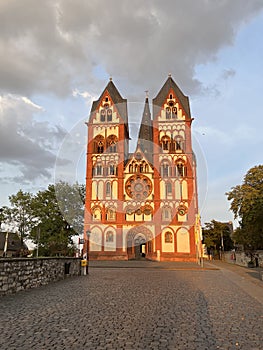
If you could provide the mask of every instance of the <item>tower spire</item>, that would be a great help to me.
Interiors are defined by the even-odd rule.
[[[146,95],[143,114],[139,132],[138,141],[138,145],[142,151],[148,158],[151,162],[152,150],[152,144],[153,140],[152,133],[152,123],[150,110],[148,96],[148,91],[145,91]]]

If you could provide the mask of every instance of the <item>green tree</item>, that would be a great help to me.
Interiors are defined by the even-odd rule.
[[[235,231],[234,238],[237,244],[242,244],[244,248],[252,257],[255,250],[259,249],[263,249],[263,165],[259,165],[250,169],[245,176],[242,185],[238,185],[232,188],[230,192],[226,193],[227,197],[231,202],[230,209],[234,212],[235,219],[239,219],[239,223],[240,227]]]
[[[7,222],[8,218],[7,212],[8,208],[9,207],[4,206],[0,208],[0,230],[1,232],[1,227],[3,223]]]
[[[212,222],[206,223],[202,230],[204,243],[207,247],[208,251],[212,249],[216,252],[218,252],[221,250],[229,250],[233,248],[233,242],[231,238],[232,230],[232,223],[225,223],[214,220],[210,221]]]
[[[38,220],[38,224],[34,228],[31,233],[31,239],[37,244],[38,248],[39,254],[44,256],[73,255],[75,248],[73,242],[72,237],[83,232],[84,200],[85,186],[77,184],[71,185],[64,182],[60,182],[57,184],[48,186],[47,190],[39,191],[34,198],[32,202],[32,206],[34,213]]]
[[[46,256],[69,255],[70,248],[73,242],[72,242],[71,238],[75,233],[70,227],[62,215],[57,202],[56,194],[54,185],[49,185],[47,190],[39,191],[34,198],[32,202],[33,212],[38,219],[38,223],[32,230],[30,236],[34,243],[36,243],[38,247],[40,256]]]
[[[31,229],[34,225],[34,215],[32,211],[32,205],[31,207],[33,195],[28,192],[24,192],[20,189],[17,194],[9,196],[9,200],[11,205],[11,208],[5,207],[4,211],[5,215],[5,222],[15,229],[17,229],[19,233],[21,241],[22,246],[25,238],[29,235]]]
[[[0,220],[10,226],[10,227],[19,231],[22,243],[25,238],[29,238],[37,245],[39,254],[44,256],[71,255],[75,252],[72,237],[83,232],[85,188],[84,185],[75,184],[71,185],[65,182],[60,182],[55,185],[49,185],[47,189],[39,192],[35,195],[21,190],[16,194],[9,197],[11,207],[2,207],[0,211]]]
[[[84,229],[84,215],[85,193],[85,186],[77,183],[73,184],[66,183],[66,182],[61,181],[55,184],[55,189],[57,202],[61,212],[66,220],[74,230],[78,234],[82,234]]]

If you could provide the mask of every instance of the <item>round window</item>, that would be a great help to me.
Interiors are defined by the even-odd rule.
[[[140,176],[136,175],[132,175],[127,181],[125,186],[125,190],[129,197],[139,200],[142,200],[146,198],[151,194],[152,190],[152,184],[149,178],[143,175]]]

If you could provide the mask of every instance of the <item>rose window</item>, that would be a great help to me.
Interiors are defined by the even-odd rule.
[[[137,200],[142,200],[146,198],[151,194],[152,190],[152,186],[151,182],[147,177],[142,175],[140,176],[136,175],[132,176],[127,180],[125,188],[128,195],[130,197]]]

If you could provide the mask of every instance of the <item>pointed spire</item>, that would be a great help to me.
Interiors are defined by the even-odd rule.
[[[138,141],[138,145],[142,151],[148,158],[151,157],[152,153],[152,144],[153,140],[152,131],[152,123],[150,110],[148,96],[147,97],[148,93],[147,91],[142,119],[140,127]]]

